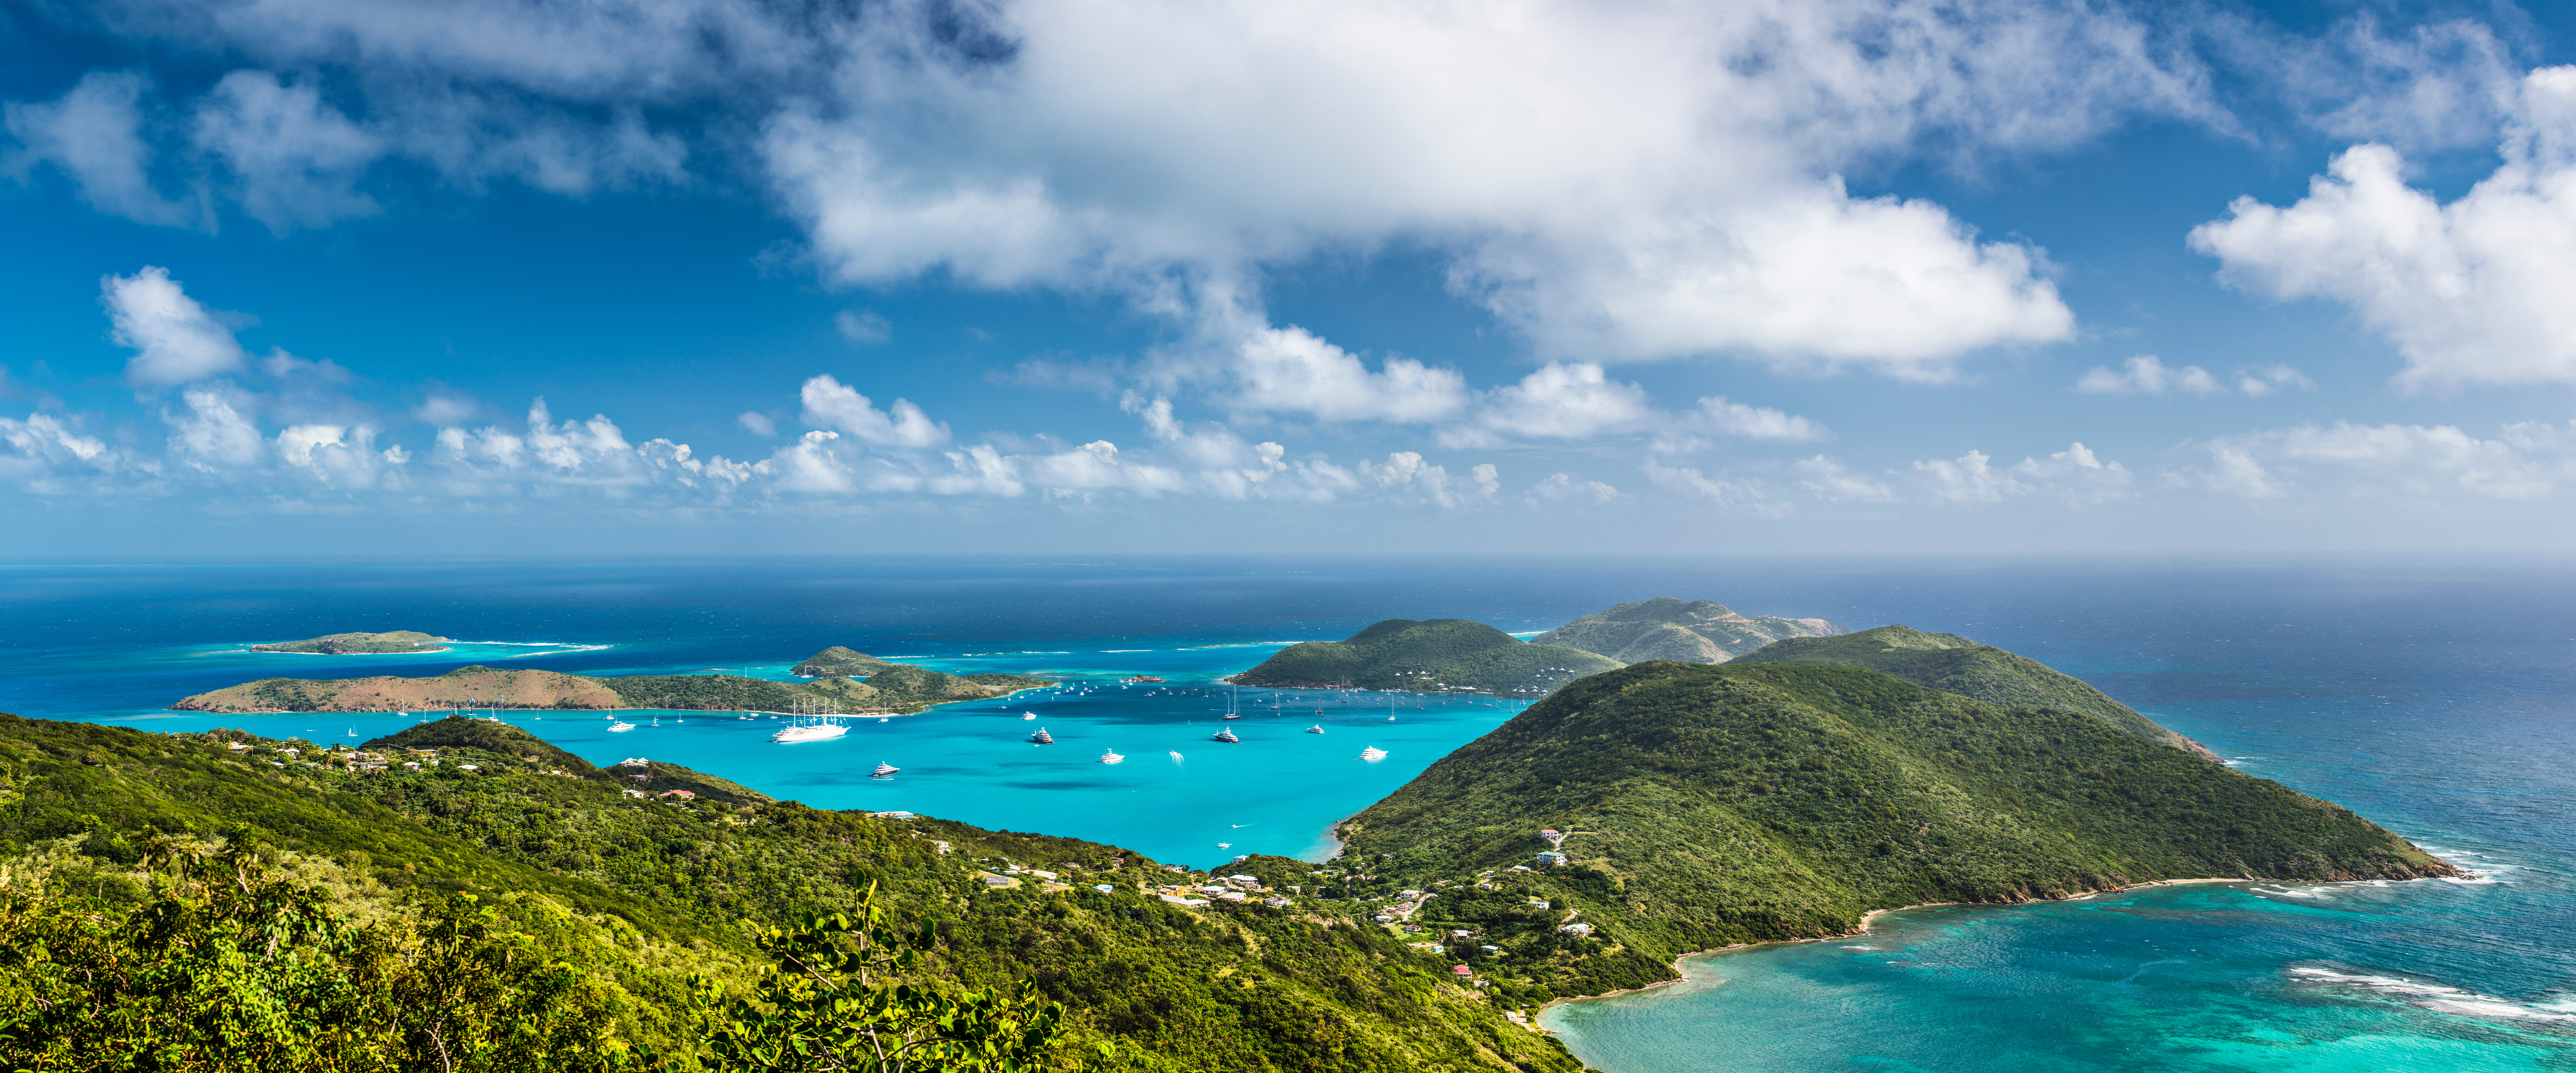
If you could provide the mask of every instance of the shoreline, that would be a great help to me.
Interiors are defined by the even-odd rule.
[[[1533,1030],[1554,1033],[1537,1025],[1537,1018],[1560,1004],[1598,1000],[1661,989],[1689,982],[1680,962],[1687,959],[1712,954],[1767,946],[1812,943],[1866,936],[1877,919],[1884,915],[1916,909],[1966,905],[1990,906],[1998,908],[2084,900],[2089,898],[2160,886],[2214,883],[2264,883],[2303,882],[2251,877],[2210,877],[2159,880],[2125,885],[2057,898],[2030,898],[2009,902],[1980,903],[1958,902],[1932,902],[1864,911],[1859,927],[1850,931],[1814,937],[1742,943],[1688,952],[1676,956],[1671,963],[1673,978],[1599,994],[1558,997],[1542,1004],[1532,1018]]]

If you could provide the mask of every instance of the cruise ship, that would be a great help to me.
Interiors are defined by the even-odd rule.
[[[1213,735],[1211,740],[1227,743],[1239,743],[1240,739],[1228,728],[1222,728]]]
[[[871,778],[887,778],[897,773],[900,769],[890,764],[882,762],[871,772]]]
[[[834,723],[826,722],[815,722],[788,726],[774,733],[769,740],[779,743],[793,743],[837,739],[847,733],[847,727]]]
[[[1053,739],[1044,728],[1040,728],[1030,736],[1029,740],[1034,744],[1049,745],[1054,743]]]

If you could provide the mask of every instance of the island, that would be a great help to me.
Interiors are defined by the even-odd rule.
[[[2189,754],[2067,707],[1992,704],[1859,667],[1738,661],[1717,665],[1656,661],[1584,678],[1439,761],[1394,793],[1339,826],[1353,874],[1436,896],[1413,914],[1482,937],[1461,962],[1510,990],[1543,997],[1597,994],[1671,979],[1676,956],[1733,944],[1854,934],[1870,912],[1938,902],[2011,903],[2187,879],[2360,880],[2457,876],[2457,869],[2345,809]]]
[[[272,677],[186,697],[171,704],[171,710],[237,713],[339,711],[426,711],[472,709],[614,710],[629,709],[788,712],[915,712],[939,704],[995,698],[1055,684],[1053,680],[1014,674],[953,675],[877,659],[885,668],[861,678],[831,673],[810,682],[781,682],[727,674],[589,676],[548,671],[468,666],[423,679],[385,676],[329,680]],[[838,648],[819,653],[808,665],[840,651],[867,661],[876,658]]]
[[[1459,619],[1416,620],[1390,619],[1372,625],[1339,642],[1307,642],[1287,647],[1255,667],[1228,680],[1238,684],[1293,687],[1335,687],[1428,692],[1466,692],[1535,700],[1578,678],[1618,668],[1624,664],[1594,653],[1555,645],[1525,643],[1490,625]]]
[[[1787,639],[1738,658],[1743,663],[1795,663],[1866,668],[1921,685],[2004,707],[2051,707],[2087,715],[2125,733],[2218,762],[2219,758],[2197,742],[2162,726],[2078,679],[2026,657],[1951,634],[1921,632],[1901,624],[1836,637]]]
[[[379,633],[353,632],[327,635],[303,640],[250,646],[250,651],[332,655],[425,653],[445,651],[452,639],[415,631],[392,631]]]
[[[1580,649],[1625,663],[1665,660],[1721,664],[1783,639],[1832,636],[1849,632],[1826,619],[1741,615],[1714,601],[1660,597],[1621,605],[1581,617],[1531,639],[1531,643],[1559,645]]]
[[[897,669],[905,665],[856,651],[847,647],[835,645],[818,652],[792,669],[791,673],[801,677],[865,677],[884,670]]]

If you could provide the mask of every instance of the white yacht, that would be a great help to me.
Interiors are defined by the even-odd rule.
[[[1228,728],[1222,728],[1210,739],[1218,742],[1231,743],[1239,743],[1240,739]]]
[[[1116,753],[1112,750],[1104,750],[1097,762],[1104,764],[1117,764],[1123,762],[1124,756]]]
[[[1305,733],[1316,734],[1325,734],[1324,730],[1318,723],[1306,729]]]
[[[1384,759],[1389,754],[1385,751],[1372,746],[1365,749],[1359,759],[1372,762]]]
[[[1030,736],[1029,740],[1035,744],[1050,745],[1055,742],[1043,726]]]
[[[623,721],[612,722],[612,725],[606,729],[611,732],[621,732],[630,731],[637,728],[634,724],[627,723]]]
[[[900,769],[890,764],[882,762],[871,772],[871,778],[887,778],[897,773]]]
[[[1033,712],[1024,711],[1023,721],[1033,721],[1036,717]]]

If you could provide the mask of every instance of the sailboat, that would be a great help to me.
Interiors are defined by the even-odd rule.
[[[1324,729],[1318,724],[1308,727],[1305,733],[1317,734],[1321,734],[1325,733]]]
[[[882,762],[871,772],[871,778],[887,778],[897,773],[900,769],[890,764]]]
[[[1112,750],[1104,750],[1097,762],[1104,764],[1115,764],[1123,762],[1124,756],[1116,753]]]
[[[1029,739],[1033,744],[1050,745],[1055,742],[1044,728],[1039,728]]]
[[[1227,743],[1239,743],[1240,739],[1228,728],[1222,728],[1212,736],[1212,740]]]
[[[777,743],[795,743],[833,739],[845,736],[848,728],[833,721],[838,714],[836,705],[818,703],[811,698],[799,697],[793,705],[797,718],[794,723],[773,733],[770,740]]]

